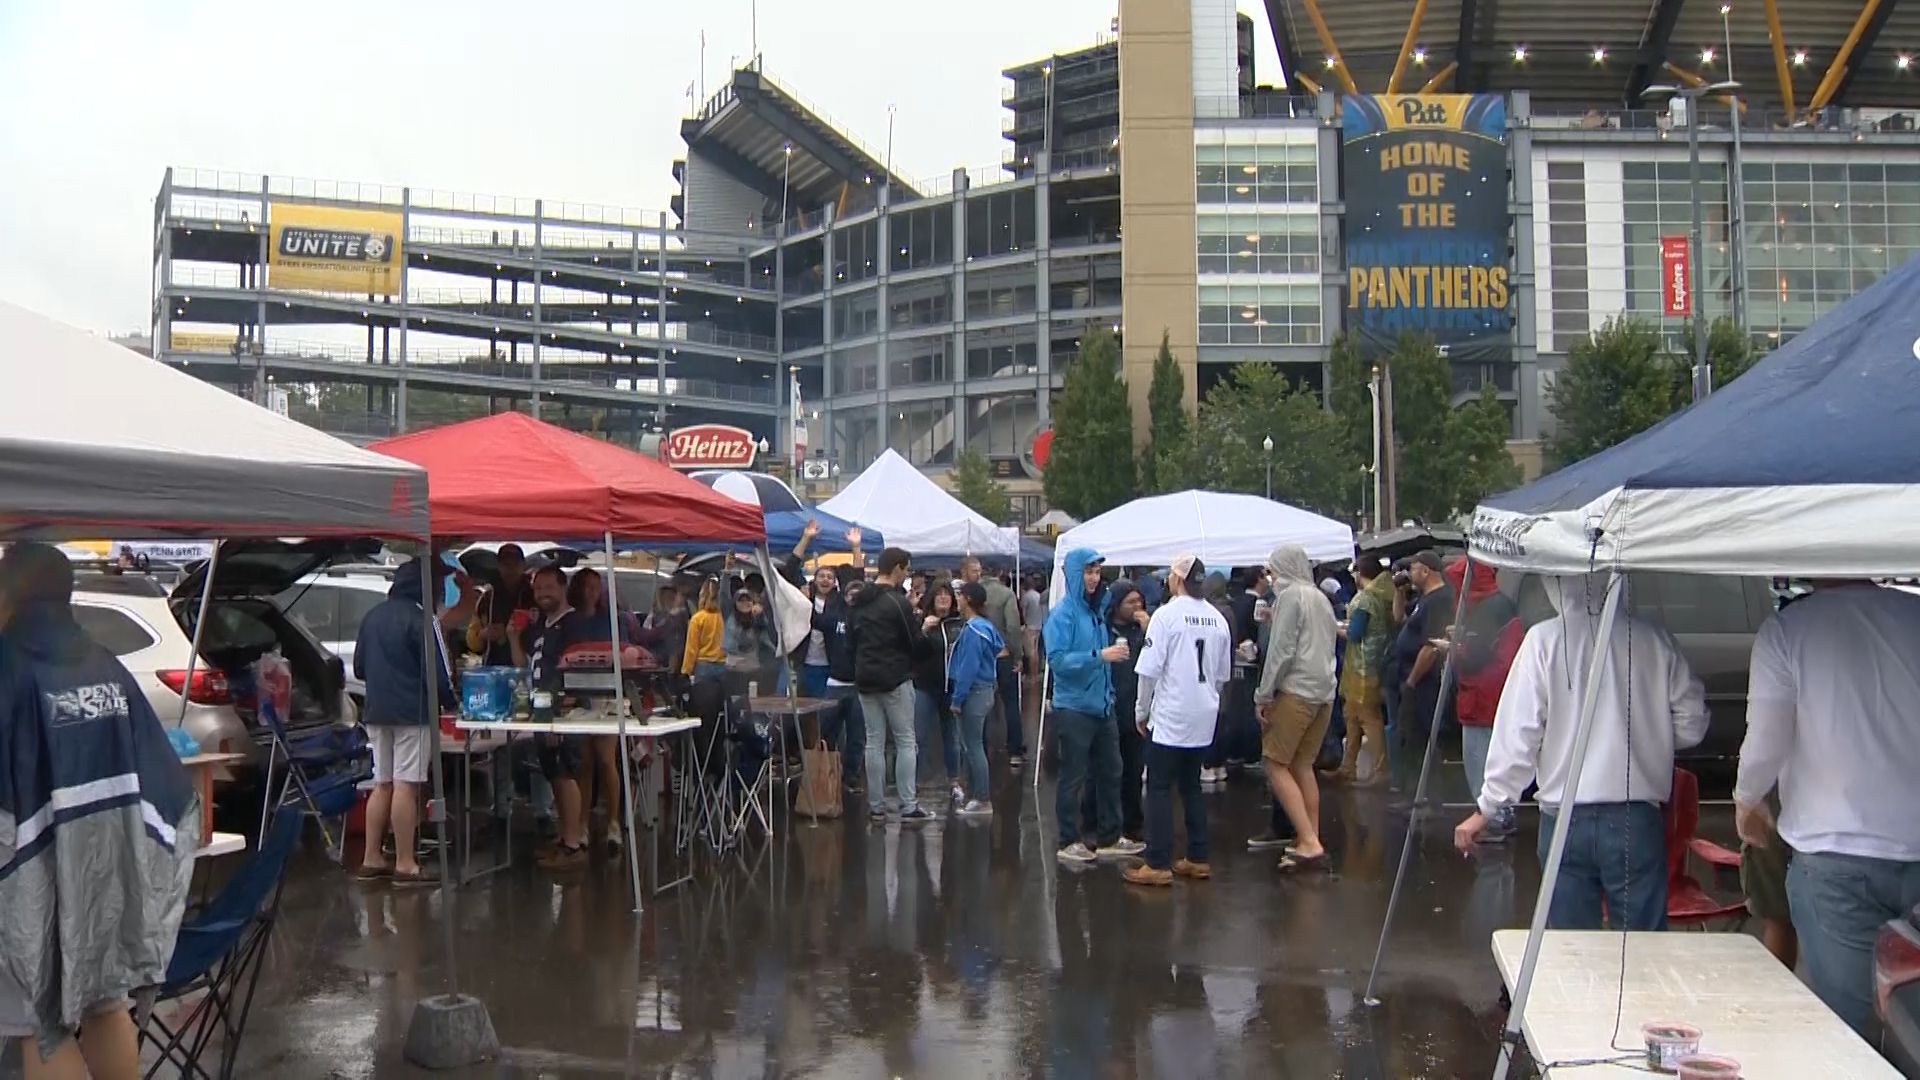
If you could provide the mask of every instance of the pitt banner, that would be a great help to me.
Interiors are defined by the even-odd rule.
[[[270,238],[269,285],[274,288],[384,295],[394,295],[399,291],[402,250],[403,219],[399,211],[357,210],[274,202],[269,207]]]
[[[1342,98],[1346,252],[1348,269],[1346,326],[1367,353],[1389,350],[1403,331],[1431,337],[1451,360],[1489,360],[1510,358],[1508,165],[1505,147],[1506,109],[1502,95],[1349,95]]]

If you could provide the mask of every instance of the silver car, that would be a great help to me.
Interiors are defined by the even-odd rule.
[[[164,578],[135,573],[78,575],[73,600],[76,619],[95,641],[116,655],[133,676],[164,725],[182,727],[207,752],[241,753],[261,762],[268,737],[254,709],[231,685],[261,656],[276,649],[287,659],[293,675],[292,707],[286,725],[293,736],[356,719],[356,708],[346,692],[344,665],[280,608],[271,597],[313,568],[349,550],[331,542],[238,541],[223,546],[199,660],[188,667],[193,645],[190,627],[199,614],[199,598],[206,579],[203,564],[171,587]],[[218,772],[215,779],[228,783],[251,771],[245,767]]]

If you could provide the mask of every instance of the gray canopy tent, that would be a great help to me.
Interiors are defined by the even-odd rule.
[[[418,541],[431,552],[426,473],[417,467],[343,442],[103,338],[0,301],[0,374],[14,391],[0,398],[0,542],[85,539],[109,535],[118,539],[364,536]],[[489,1039],[492,1030],[479,1003],[458,995],[450,909],[445,915],[449,996],[423,1001],[415,1019],[438,1024],[450,1012],[479,1011]],[[189,664],[196,664],[212,588],[203,589]],[[425,654],[430,664],[437,653],[433,619],[426,619]],[[443,816],[439,848],[443,883],[448,880]],[[440,806],[444,780],[435,754],[435,804]],[[436,679],[428,677],[429,707],[437,710]],[[206,572],[211,582],[220,558],[217,546]],[[431,559],[421,559],[422,573],[430,575]]]

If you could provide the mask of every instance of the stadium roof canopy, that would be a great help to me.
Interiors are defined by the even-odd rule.
[[[1730,64],[1747,103],[1775,113],[1786,103],[1778,68],[1785,65],[1797,114],[1823,93],[1825,106],[1920,107],[1920,2],[1892,0],[1561,0],[1264,0],[1284,68],[1334,92],[1346,91],[1345,74],[1361,93],[1384,93],[1406,41],[1413,45],[1394,90],[1413,93],[1434,80],[1433,92],[1527,91],[1547,106],[1660,107],[1659,100],[1641,94],[1647,85],[1726,80]],[[1776,51],[1768,8],[1776,9],[1780,41]]]
[[[683,119],[681,133],[688,149],[720,164],[734,179],[778,201],[783,190],[792,211],[834,203],[872,204],[872,190],[890,175],[883,159],[764,72],[749,65],[734,71],[729,82],[710,98],[697,116]],[[893,173],[894,202],[918,197],[910,182]]]

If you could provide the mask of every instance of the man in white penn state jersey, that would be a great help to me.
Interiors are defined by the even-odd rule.
[[[1138,667],[1139,687],[1134,719],[1149,742],[1146,748],[1147,845],[1144,863],[1124,871],[1125,880],[1140,885],[1168,886],[1175,874],[1192,879],[1209,878],[1207,818],[1200,785],[1200,768],[1213,738],[1222,687],[1232,675],[1232,640],[1226,618],[1204,599],[1206,568],[1195,555],[1175,559],[1169,577],[1169,594],[1175,597],[1152,614]],[[1184,809],[1187,839],[1186,857],[1172,862],[1173,836],[1172,792],[1177,785]]]

